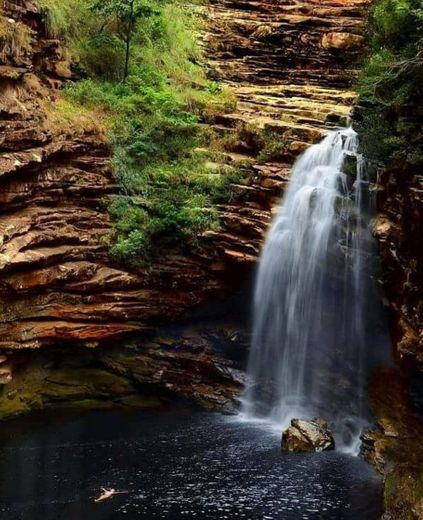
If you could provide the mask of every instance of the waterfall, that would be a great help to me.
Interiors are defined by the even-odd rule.
[[[350,448],[356,444],[366,415],[363,399],[365,391],[371,303],[377,297],[371,287],[371,259],[374,255],[369,213],[369,184],[365,178],[365,164],[358,150],[358,137],[352,128],[330,132],[321,143],[311,146],[298,160],[294,166],[290,183],[265,244],[258,270],[254,300],[254,330],[248,370],[254,384],[246,391],[244,411],[247,416],[266,418],[285,428],[293,417],[311,418],[319,414],[329,420],[336,433],[338,445]]]

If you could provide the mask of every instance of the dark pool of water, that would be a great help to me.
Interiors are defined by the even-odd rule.
[[[105,411],[85,414],[47,415],[32,416],[1,425],[0,434],[0,520],[40,520],[211,519],[303,520],[310,519],[347,520],[374,520],[379,518],[381,497],[380,481],[371,468],[359,459],[337,453],[319,454],[285,454],[280,452],[278,435],[258,425],[241,423],[219,415],[189,413]],[[102,487],[111,487],[129,492],[97,505],[93,501]]]

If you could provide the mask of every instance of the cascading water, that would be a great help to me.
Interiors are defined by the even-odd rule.
[[[254,382],[246,393],[244,411],[250,417],[265,417],[285,428],[293,417],[311,417],[321,415],[330,421],[337,435],[338,445],[351,448],[356,444],[366,414],[363,403],[366,380],[367,342],[371,300],[377,299],[372,289],[368,261],[373,255],[369,215],[369,188],[364,176],[364,161],[358,150],[358,137],[352,128],[330,132],[321,143],[310,147],[299,159],[294,167],[290,183],[265,245],[259,267],[254,300],[254,328],[249,370]]]

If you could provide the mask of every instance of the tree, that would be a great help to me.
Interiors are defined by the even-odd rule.
[[[140,18],[152,16],[156,12],[149,6],[141,2],[141,0],[96,0],[92,6],[92,10],[100,15],[104,20],[102,24],[102,31],[108,30],[115,34],[123,42],[125,49],[125,53],[123,79],[126,80],[129,72],[129,67],[132,41],[136,28],[137,22]]]

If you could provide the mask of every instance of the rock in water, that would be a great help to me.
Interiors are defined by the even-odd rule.
[[[282,435],[282,449],[291,452],[321,452],[335,449],[335,444],[333,436],[329,429],[326,421],[321,418],[316,418],[312,420],[293,419],[290,426]]]

